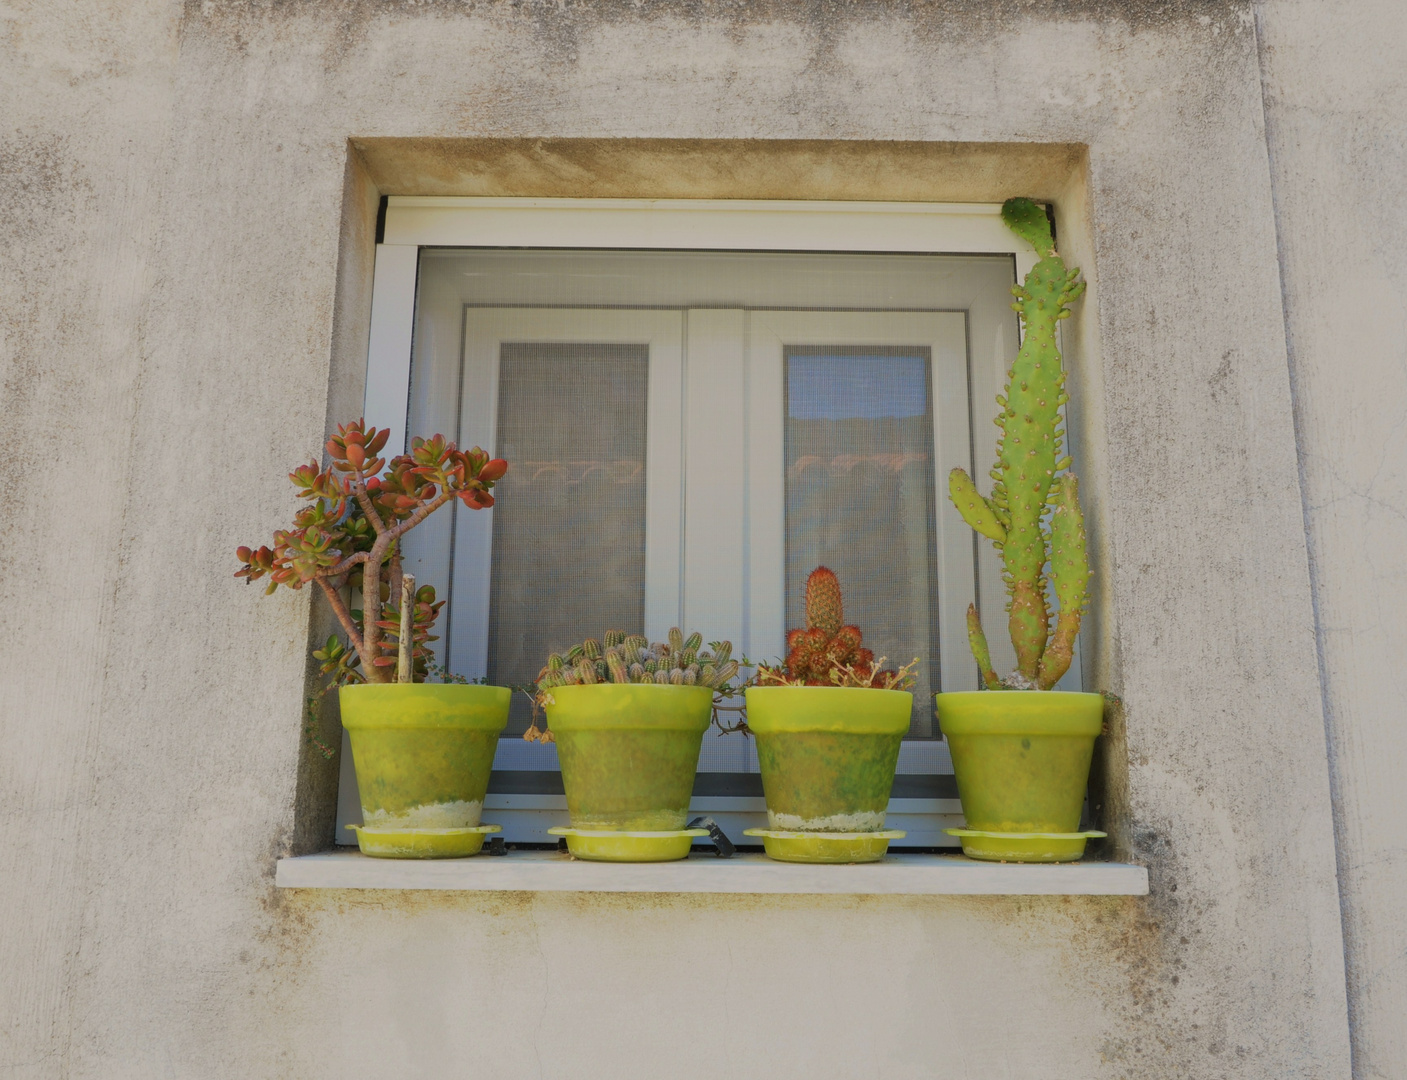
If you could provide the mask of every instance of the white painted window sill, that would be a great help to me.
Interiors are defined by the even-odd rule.
[[[1149,892],[1147,869],[1130,864],[1093,862],[1045,865],[978,862],[959,855],[897,854],[871,864],[811,865],[778,863],[760,854],[742,854],[726,859],[698,853],[683,861],[647,864],[602,863],[576,860],[555,851],[514,851],[502,856],[483,855],[452,860],[400,860],[369,858],[355,852],[318,854],[278,860],[275,883],[279,888],[505,891],[794,894],[982,895],[1145,895]]]

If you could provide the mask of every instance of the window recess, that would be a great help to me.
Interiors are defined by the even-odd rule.
[[[984,420],[1020,341],[1008,289],[1034,262],[1000,223],[998,206],[390,198],[376,265],[365,416],[393,430],[391,444],[439,431],[510,460],[498,505],[491,511],[444,510],[410,536],[408,566],[449,600],[437,652],[452,672],[501,684],[529,682],[547,653],[615,625],[659,640],[672,624],[727,639],[753,659],[780,656],[787,627],[800,623],[800,583],[818,562],[837,569],[850,618],[892,665],[920,657],[920,682],[889,813],[908,846],[956,846],[941,830],[961,821],[950,760],[933,718],[931,693],[979,685],[965,642],[964,612],[976,600],[989,626],[1004,625],[999,563],[946,501],[946,473],[957,465],[982,474],[995,454],[996,428]],[[554,746],[523,743],[528,703],[518,700],[500,747],[485,812],[511,842],[548,842],[547,827],[567,821]],[[732,833],[766,821],[755,751],[746,737],[705,735],[693,805]],[[337,841],[356,842],[344,825],[360,820],[353,773],[344,747]],[[1062,687],[1078,689],[1078,662]],[[993,633],[994,655],[1009,646]]]

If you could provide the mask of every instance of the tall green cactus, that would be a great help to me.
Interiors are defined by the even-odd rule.
[[[1057,322],[1070,314],[1069,306],[1086,288],[1077,268],[1068,270],[1055,248],[1045,210],[1027,198],[1007,200],[1001,213],[1006,226],[1033,246],[1041,257],[1020,286],[1013,286],[1014,305],[1024,324],[1024,339],[1008,378],[996,423],[1002,429],[991,497],[984,499],[963,469],[954,469],[949,478],[950,498],[966,522],[1001,551],[1009,600],[1009,632],[1017,657],[1017,670],[1002,681],[992,669],[987,643],[975,607],[968,609],[969,644],[988,688],[1050,689],[1068,670],[1086,599],[1088,571],[1084,523],[1078,500],[1078,483],[1061,451],[1060,407],[1069,399],[1056,336]],[[1060,604],[1053,635],[1047,599],[1049,582]]]

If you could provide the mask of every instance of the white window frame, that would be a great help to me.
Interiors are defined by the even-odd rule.
[[[470,372],[460,405],[461,421],[485,447],[498,448],[498,343],[512,339],[542,342],[582,340],[583,335],[594,343],[648,344],[650,354],[647,415],[679,417],[683,398],[683,327],[678,311],[550,308],[478,308],[464,314],[476,324],[464,337],[465,369]],[[683,490],[679,425],[647,424],[645,599],[646,632],[662,637],[669,627],[680,623],[680,558]],[[461,515],[448,614],[452,621],[456,655],[472,657],[467,668],[442,659],[453,671],[473,678],[487,671],[492,525],[491,512]],[[471,388],[482,384],[482,394]]]
[[[1012,254],[1018,281],[1036,264],[1037,253],[1003,226],[999,204],[482,198],[393,196],[387,200],[382,240],[376,247],[364,410],[367,423],[390,430],[388,448],[404,447],[406,439],[420,247],[491,247],[948,254]],[[962,823],[957,799],[893,799],[889,809],[890,826],[909,830],[908,846],[953,846],[941,829]],[[558,795],[489,795],[485,811],[541,819],[533,835],[558,822],[566,802]],[[715,816],[729,832],[766,820],[759,800],[696,797],[691,809]],[[356,836],[344,826],[361,820],[350,750],[344,733],[336,842],[354,845]],[[905,744],[906,753],[931,765],[946,755],[946,744]],[[740,408],[737,422],[740,430],[750,422]]]

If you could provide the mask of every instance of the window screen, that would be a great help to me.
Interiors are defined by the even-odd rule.
[[[865,644],[893,668],[919,658],[911,735],[931,735],[930,689],[939,685],[933,416],[930,359],[927,350],[858,346],[788,346],[785,350],[786,590],[787,626],[805,626],[804,591],[807,575],[819,564],[834,570],[842,586],[846,621],[862,628]]]
[[[513,464],[499,487],[493,519],[487,673],[491,684],[512,686],[533,683],[548,653],[614,626],[638,633],[644,622],[645,576],[645,492],[648,350],[640,345],[503,342],[498,378],[498,453]],[[525,698],[515,694],[510,734],[526,729],[529,711]]]

